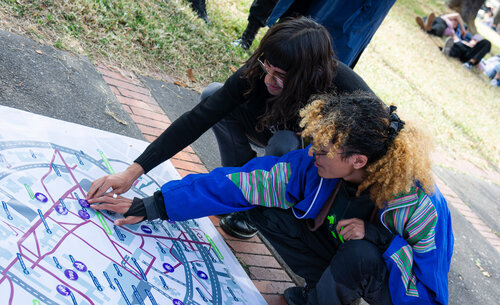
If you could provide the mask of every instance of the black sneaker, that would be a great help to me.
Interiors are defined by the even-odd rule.
[[[193,10],[198,16],[200,18],[204,20],[206,22],[205,23],[209,24],[210,22],[207,15],[206,8],[206,0],[188,0],[191,4],[191,6]]]
[[[258,229],[250,223],[244,212],[236,212],[228,215],[220,219],[220,225],[223,230],[228,234],[237,238],[244,239],[248,239],[256,235]]]
[[[289,287],[291,288],[287,288],[284,292],[284,297],[288,305],[305,305],[307,302],[307,298],[309,289],[305,287]]]
[[[247,50],[249,49],[253,42],[257,33],[260,28],[260,25],[256,22],[252,20],[250,20],[241,37],[237,40],[231,43],[234,47],[239,45],[242,49]]]

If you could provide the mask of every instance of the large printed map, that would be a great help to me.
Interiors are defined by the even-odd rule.
[[[146,142],[1,106],[0,108],[0,304],[154,304],[266,304],[208,218],[179,222],[156,221],[121,227],[113,226],[113,220],[122,216],[108,212],[99,213],[92,210],[84,199],[92,181],[106,174],[122,171],[145,149]],[[125,197],[142,197],[150,195],[166,181],[180,177],[168,161],[136,181]]]

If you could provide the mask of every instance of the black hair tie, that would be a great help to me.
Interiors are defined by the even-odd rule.
[[[395,112],[397,108],[396,106],[392,105],[389,108],[389,126],[388,135],[389,145],[393,142],[395,138],[398,134],[405,124],[405,122],[399,118],[399,117]]]

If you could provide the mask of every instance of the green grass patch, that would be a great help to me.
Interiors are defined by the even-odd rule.
[[[10,22],[23,26],[28,32],[43,41],[71,51],[84,54],[95,60],[110,62],[141,73],[160,72],[178,76],[185,82],[189,83],[185,71],[193,68],[196,83],[189,84],[199,88],[210,81],[224,81],[231,72],[229,66],[239,67],[249,54],[241,49],[232,47],[230,42],[238,38],[246,25],[246,20],[251,0],[235,1],[208,1],[208,12],[212,23],[208,25],[194,15],[187,1],[177,0],[160,1],[144,0],[138,1],[122,0],[34,1],[0,1],[0,9],[3,16],[9,18]]]

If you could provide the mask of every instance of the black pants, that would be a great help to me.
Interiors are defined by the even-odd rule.
[[[427,33],[440,37],[442,37],[444,33],[445,30],[448,26],[445,21],[441,18],[440,17],[436,17],[433,22],[432,24],[432,28]],[[425,23],[428,17],[423,17],[424,23]]]
[[[250,8],[249,13],[248,19],[249,23],[253,23],[257,26],[262,27],[266,26],[266,22],[273,10],[278,0],[254,0]]]
[[[305,279],[308,286],[313,287],[309,292],[307,305],[349,304],[361,297],[370,304],[392,304],[388,284],[388,272],[380,252],[376,246],[366,240],[358,240],[348,241],[336,249],[333,244],[330,232],[320,229],[314,232],[309,230],[305,221],[295,218],[291,211],[274,208],[264,208],[259,207],[246,211],[252,222],[269,241],[292,270],[297,274]]]
[[[476,59],[476,64],[480,62],[483,57],[491,50],[491,44],[486,38],[476,43],[476,45],[472,48],[460,42],[456,42],[453,46],[450,51],[450,56],[458,58],[462,62],[467,62],[472,59]]]

